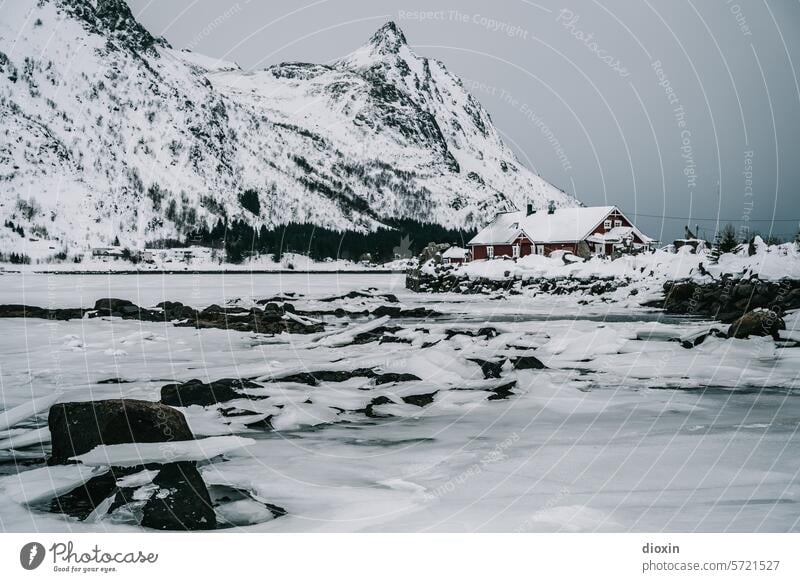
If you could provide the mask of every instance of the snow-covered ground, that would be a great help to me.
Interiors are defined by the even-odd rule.
[[[711,261],[711,251],[703,250],[695,254],[690,247],[684,247],[677,252],[663,250],[631,256],[624,256],[614,260],[596,256],[585,262],[572,255],[566,256],[575,262],[566,265],[560,254],[554,257],[539,255],[529,255],[516,261],[506,260],[477,261],[460,266],[455,272],[474,278],[501,279],[511,277],[525,278],[556,277],[590,278],[594,277],[629,278],[643,282],[660,284],[667,280],[690,278],[706,281],[724,274],[747,276],[754,274],[765,280],[776,280],[786,277],[796,279],[800,278],[800,245],[794,242],[777,245],[768,245],[757,235],[754,245],[755,254],[749,255],[746,245],[737,252],[721,254],[716,264]],[[433,264],[424,267],[427,272],[433,273]],[[708,274],[702,273],[701,264]]]
[[[242,304],[281,293],[303,293],[292,301],[298,309],[338,308],[360,311],[382,302],[378,294],[393,293],[403,308],[426,307],[444,314],[438,317],[382,319],[390,342],[352,345],[353,329],[375,319],[325,316],[328,327],[322,334],[273,336],[105,318],[64,321],[0,319],[0,408],[7,409],[62,391],[61,401],[127,397],[157,400],[162,385],[187,379],[256,378],[266,399],[234,401],[234,405],[272,418],[273,432],[245,428],[236,417],[223,417],[215,406],[182,408],[196,436],[206,439],[235,435],[256,441],[214,441],[213,452],[228,451],[200,468],[205,482],[239,487],[286,509],[287,515],[246,529],[278,531],[798,531],[800,460],[799,348],[781,346],[771,339],[728,340],[711,337],[690,350],[669,339],[706,330],[714,323],[666,316],[627,305],[582,305],[570,296],[491,298],[478,295],[414,294],[403,289],[403,276],[374,274],[244,275],[7,275],[0,277],[0,302],[46,306],[91,306],[98,297],[117,296],[147,307],[165,299],[183,301],[196,307],[231,302]],[[4,530],[88,531],[130,529],[107,521],[87,523],[29,509],[20,503],[20,486],[41,487],[43,479],[76,479],[75,475],[43,477],[35,467],[18,464],[48,437],[38,432],[35,446],[0,454],[0,527]],[[271,379],[302,371],[365,369],[416,375],[420,380],[377,383],[374,378],[357,376],[341,382],[323,381],[315,386]],[[547,369],[513,369],[510,362],[519,355],[537,357]],[[26,437],[45,422],[42,414],[5,435]],[[790,313],[784,337],[798,337],[800,316]],[[476,359],[505,362],[489,379]],[[373,286],[372,297],[338,297]],[[371,416],[358,412],[380,396]],[[487,326],[498,332],[474,335]],[[114,377],[125,383],[101,383]]]

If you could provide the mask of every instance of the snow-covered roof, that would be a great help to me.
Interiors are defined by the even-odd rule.
[[[599,243],[620,243],[627,238],[633,235],[634,231],[634,227],[615,227],[604,233],[597,233],[593,234],[586,239],[590,242]]]
[[[597,226],[601,224],[612,211],[622,212],[614,206],[597,206],[595,207],[579,207],[557,208],[553,213],[539,212],[526,216],[524,212],[510,212],[498,214],[493,221],[478,233],[468,244],[472,245],[491,244],[510,244],[522,234],[535,243],[549,243],[572,242],[586,239]],[[613,235],[609,240],[596,242],[618,242],[614,239],[632,233],[637,236],[644,242],[654,241],[642,233],[635,227],[616,227],[605,233],[605,236]]]
[[[531,241],[543,243],[566,242],[584,239],[616,207],[610,206],[599,206],[597,207],[580,207],[558,208],[551,214],[541,211],[527,216],[521,211],[500,214],[471,240],[469,244],[509,244],[521,234],[526,235]]]
[[[443,258],[450,259],[463,259],[468,255],[469,251],[463,248],[453,246],[446,250],[442,255]]]
[[[506,212],[497,214],[494,220],[481,230],[469,241],[468,245],[482,244],[505,243],[509,243],[515,239],[521,231],[519,225],[520,217],[524,214],[520,212]]]

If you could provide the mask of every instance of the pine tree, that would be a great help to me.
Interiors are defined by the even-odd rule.
[[[737,240],[735,228],[730,224],[726,224],[721,233],[720,242],[720,249],[721,253],[729,253],[734,251],[739,245],[739,241]]]
[[[715,234],[709,261],[713,264],[717,264],[722,254],[731,252],[737,248],[739,244],[736,238],[735,228],[730,224],[726,224],[721,231],[719,231]]]

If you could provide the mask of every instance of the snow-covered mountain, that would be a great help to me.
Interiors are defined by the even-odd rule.
[[[531,202],[539,207],[573,205],[578,202],[523,167],[500,138],[488,114],[442,63],[414,55],[395,23],[385,24],[363,47],[333,64],[286,63],[249,73],[232,64],[173,48],[137,23],[123,0],[17,0],[3,5],[0,26],[0,219],[16,228],[0,228],[0,250],[12,250],[21,237],[57,241],[58,250],[74,251],[120,239],[125,245],[140,246],[151,240],[182,237],[202,222],[213,224],[222,216],[268,227],[291,222],[306,222],[336,230],[372,230],[391,218],[406,218],[460,229],[480,226],[498,210]]]

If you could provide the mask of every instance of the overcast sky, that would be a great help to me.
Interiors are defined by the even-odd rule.
[[[398,22],[414,52],[441,60],[461,78],[492,115],[495,125],[523,162],[547,180],[588,204],[618,204],[650,235],[666,241],[680,234],[689,217],[707,237],[713,235],[716,219],[788,238],[800,228],[800,3],[794,0],[737,2],[733,0],[615,1],[569,0],[557,3],[546,0],[431,1],[255,0],[127,0],[134,13],[151,32],[165,37],[174,46],[238,62],[244,69],[256,69],[285,61],[327,62],[353,51],[387,20]]]

